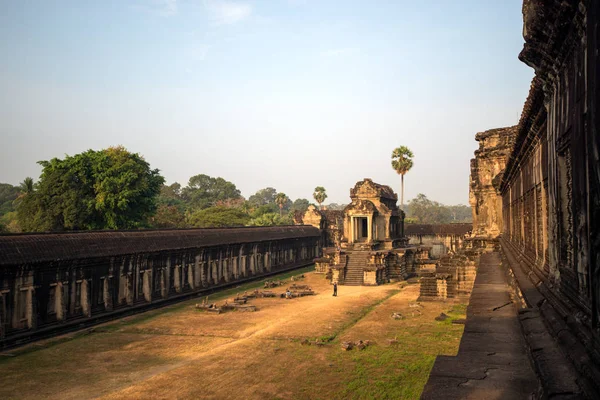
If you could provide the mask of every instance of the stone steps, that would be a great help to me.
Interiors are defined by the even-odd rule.
[[[348,260],[346,268],[346,273],[344,283],[344,285],[353,286],[358,286],[363,285],[364,281],[364,274],[363,270],[365,266],[366,268],[368,253],[366,252],[364,253],[352,253],[348,254]]]

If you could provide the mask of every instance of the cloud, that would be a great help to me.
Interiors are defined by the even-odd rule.
[[[247,3],[230,1],[220,0],[205,0],[204,5],[210,14],[210,18],[215,25],[229,25],[237,23],[246,19],[252,14],[252,6]]]
[[[323,52],[321,53],[325,56],[335,57],[336,56],[340,56],[352,54],[359,52],[359,48],[338,48],[336,49],[330,49]]]

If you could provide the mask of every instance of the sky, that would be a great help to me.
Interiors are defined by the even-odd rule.
[[[469,162],[478,143],[473,138],[478,131],[517,124],[534,72],[516,59],[523,46],[521,0],[375,0],[369,1],[339,0],[100,0],[0,0],[0,182],[17,184],[29,175],[37,180],[42,170],[36,161],[119,145],[141,155],[166,178],[167,183],[178,182],[184,186],[192,175],[220,176],[236,184],[246,198],[265,187],[273,187],[293,198],[311,198],[315,186],[324,186],[329,196],[326,202],[349,203],[349,189],[367,176],[400,192],[400,178],[390,166],[392,149],[405,144],[414,152],[414,166],[405,178],[405,200],[422,193],[443,204],[468,204]]]

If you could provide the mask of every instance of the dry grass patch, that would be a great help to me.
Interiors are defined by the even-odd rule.
[[[0,398],[83,398],[103,396],[108,399],[186,398],[220,399],[229,398],[260,399],[324,399],[347,398],[410,399],[419,397],[436,354],[456,354],[463,327],[450,321],[438,322],[433,319],[443,311],[455,319],[464,315],[464,307],[451,310],[451,305],[440,303],[423,303],[422,315],[411,316],[411,306],[418,296],[418,285],[410,285],[400,290],[396,284],[374,287],[339,287],[339,297],[331,297],[331,287],[322,275],[308,274],[302,283],[311,285],[318,295],[294,299],[264,298],[250,301],[260,311],[253,313],[232,312],[218,315],[195,310],[197,300],[181,303],[168,309],[152,311],[97,328],[95,333],[0,361]],[[340,341],[369,339],[373,343],[364,350],[341,351]],[[323,346],[301,345],[303,339],[327,341]],[[392,312],[399,312],[407,317],[402,320],[391,319]],[[226,294],[231,297],[250,288],[237,288]],[[399,344],[388,346],[387,339],[397,337]],[[285,287],[274,291],[283,292]]]

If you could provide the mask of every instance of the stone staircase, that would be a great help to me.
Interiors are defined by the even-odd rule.
[[[369,252],[365,251],[366,252],[352,252],[347,255],[348,259],[346,267],[346,273],[344,283],[344,285],[357,286],[363,285],[364,281],[364,273],[363,269],[367,266],[367,260]]]

